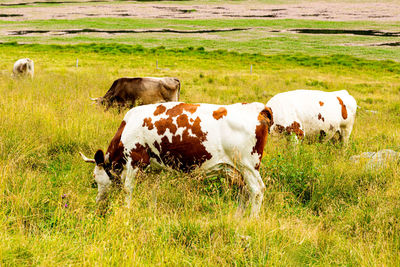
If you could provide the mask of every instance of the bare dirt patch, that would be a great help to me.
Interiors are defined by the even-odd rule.
[[[278,19],[311,19],[341,21],[363,20],[384,21],[400,21],[400,3],[393,2],[387,3],[345,3],[319,2],[292,4],[269,4],[254,2],[243,2],[236,4],[183,4],[152,2],[145,3],[135,2],[131,2],[116,4],[94,0],[90,0],[83,3],[78,3],[68,4],[49,6],[24,7],[14,8],[9,7],[3,10],[10,14],[18,14],[23,16],[17,17],[3,17],[4,20],[67,19],[73,19],[89,17],[123,17],[146,18],[194,19],[240,18]],[[3,3],[4,6],[9,3]]]

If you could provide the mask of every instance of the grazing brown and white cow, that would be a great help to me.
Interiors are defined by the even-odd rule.
[[[331,139],[338,132],[340,135],[340,140],[347,144],[354,124],[357,106],[356,100],[345,90],[330,92],[325,92],[317,90],[296,90],[277,94],[267,102],[267,106],[272,109],[274,116],[274,124],[271,128],[271,135],[277,135],[282,133],[289,134],[294,133],[300,139],[307,137],[319,137],[321,141]]]
[[[14,77],[18,77],[29,76],[32,78],[33,78],[34,72],[34,61],[28,58],[24,58],[16,61],[13,67],[13,73]]]
[[[167,166],[187,172],[197,167],[210,171],[222,165],[227,165],[240,173],[246,186],[247,191],[242,190],[238,211],[240,215],[244,210],[246,205],[245,200],[249,195],[252,206],[251,215],[257,215],[262,202],[265,186],[258,171],[270,126],[273,121],[271,110],[261,103],[224,105],[202,104],[190,104],[178,102],[160,104],[146,105],[131,109],[126,115],[110,144],[105,155],[101,149],[95,153],[94,159],[89,159],[81,153],[82,158],[87,162],[96,163],[94,174],[98,187],[96,202],[104,200],[113,182],[123,183],[128,192],[127,201],[129,205],[133,188],[133,181],[139,169],[143,168],[151,164],[159,167]]]
[[[158,78],[154,77],[137,77],[135,78],[122,78],[115,80],[110,88],[103,97],[92,99],[98,103],[104,105],[106,109],[115,104],[121,107],[128,107],[130,108],[139,103],[143,105],[166,102],[179,101],[180,87],[180,82],[177,78],[167,77]]]

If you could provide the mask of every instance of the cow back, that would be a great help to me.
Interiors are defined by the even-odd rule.
[[[148,164],[152,158],[162,165],[166,165],[184,171],[188,171],[197,166],[208,168],[220,164],[228,164],[234,166],[238,161],[243,160],[254,166],[259,166],[259,164],[269,127],[269,120],[272,116],[262,112],[266,107],[260,103],[227,105],[223,106],[207,104],[191,104],[174,102],[164,104],[140,106],[129,111],[124,119],[126,123],[120,139],[123,145],[124,157],[132,159],[134,164]]]
[[[291,131],[299,135],[304,135],[304,132],[310,135],[317,135],[322,132],[335,131],[349,124],[353,125],[357,106],[355,99],[345,90],[330,92],[326,92],[315,90],[296,90],[278,94],[273,97],[267,102],[267,106],[271,107],[274,114],[274,124],[273,128],[275,133]]]

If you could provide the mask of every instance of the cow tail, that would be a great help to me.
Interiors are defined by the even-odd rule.
[[[181,85],[180,80],[175,78],[175,79],[178,83],[177,99],[178,102],[179,100],[180,95],[180,91]]]
[[[272,109],[269,107],[265,106],[265,108],[260,112],[258,120],[263,124],[269,125],[268,126],[269,128],[274,124],[273,115]]]

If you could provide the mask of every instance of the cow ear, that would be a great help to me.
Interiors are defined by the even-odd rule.
[[[104,159],[104,153],[100,148],[95,154],[94,158],[97,166],[98,165],[104,164],[105,160]]]

